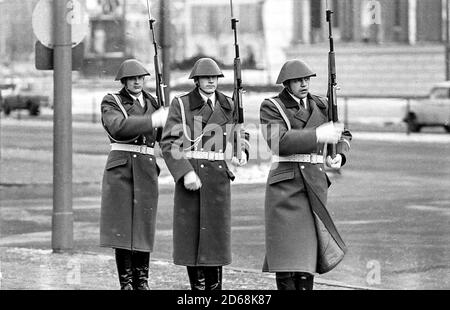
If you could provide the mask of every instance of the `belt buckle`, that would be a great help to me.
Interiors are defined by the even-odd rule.
[[[310,154],[310,160],[311,164],[317,164],[318,162],[317,154]]]
[[[215,153],[211,151],[208,151],[208,160],[210,161],[214,161],[215,159]]]
[[[141,145],[140,148],[140,153],[145,154],[147,154],[147,146],[145,145]]]

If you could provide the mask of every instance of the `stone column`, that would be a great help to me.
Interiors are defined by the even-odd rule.
[[[311,29],[311,25],[310,0],[293,0],[293,35],[291,43],[292,45],[299,44],[309,44],[311,41],[310,33]]]
[[[417,0],[408,0],[408,43],[413,46],[416,42],[417,38]]]

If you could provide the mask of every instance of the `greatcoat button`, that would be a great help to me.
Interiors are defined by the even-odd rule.
[[[199,166],[202,168],[204,168],[204,165],[202,164]]]
[[[135,158],[138,156],[135,154],[132,156]]]
[[[219,167],[220,170],[222,167],[222,165],[217,166]]]
[[[300,168],[303,169],[306,167],[302,165]]]

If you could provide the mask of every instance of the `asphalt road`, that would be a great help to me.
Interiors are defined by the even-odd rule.
[[[355,136],[348,164],[341,174],[331,174],[332,184],[329,199],[329,208],[349,248],[349,252],[341,266],[320,278],[376,288],[417,289],[450,289],[450,191],[450,145],[447,134],[437,132],[406,137],[403,133],[388,135],[354,132]],[[19,123],[8,121],[1,125],[1,205],[0,246],[26,246],[42,248],[49,248],[51,224],[52,189],[51,182],[52,126],[23,121]],[[74,192],[75,242],[77,249],[100,252],[108,250],[98,248],[99,197],[101,173],[108,148],[106,140],[101,128],[95,125],[74,127]],[[234,267],[260,270],[264,254],[264,220],[263,216],[264,184],[257,182],[253,184],[236,184],[232,186],[233,262]],[[170,260],[172,245],[172,185],[161,185],[156,244],[154,257]]]

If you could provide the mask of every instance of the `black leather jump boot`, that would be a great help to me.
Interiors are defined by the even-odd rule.
[[[222,288],[222,266],[207,266],[209,267],[204,267],[205,281],[205,290],[221,290]]]
[[[280,290],[296,290],[294,277],[293,276],[294,273],[288,272],[276,272],[276,279],[277,289]]]
[[[124,249],[115,249],[115,256],[118,273],[121,290],[133,290],[133,281],[132,258],[132,251]]]
[[[295,286],[297,290],[313,290],[313,282],[314,277],[312,274],[301,272],[295,272],[294,280],[295,282]]]
[[[146,252],[134,251],[132,255],[133,280],[133,288],[136,290],[149,290],[148,282],[149,266],[150,253]]]
[[[313,290],[313,275],[308,273],[300,272],[276,272],[276,281],[278,290]]]
[[[187,266],[187,271],[192,291],[193,290],[205,290],[205,276],[203,271],[203,267],[189,266]]]

